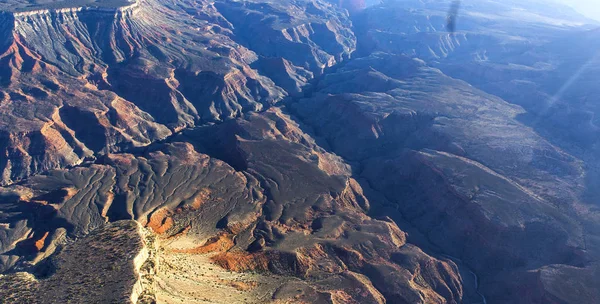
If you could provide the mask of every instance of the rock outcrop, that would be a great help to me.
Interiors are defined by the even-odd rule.
[[[331,5],[301,1],[295,4],[260,3],[244,5],[228,1],[213,2],[197,1],[176,3],[142,0],[116,9],[89,7],[40,10],[2,14],[2,36],[7,45],[0,51],[2,96],[0,140],[2,183],[7,184],[40,172],[76,165],[99,155],[149,145],[187,127],[231,119],[249,111],[259,111],[278,102],[288,94],[278,84],[295,94],[316,74],[349,56],[354,49],[355,41],[346,16],[338,12]],[[265,43],[247,44],[252,31],[262,32],[261,37],[288,43],[288,47],[274,47]],[[295,14],[293,20],[276,20],[270,17],[287,14],[290,9],[304,14]],[[257,18],[244,19],[239,16],[253,11]],[[254,67],[265,72],[272,80],[260,74]],[[260,4],[264,8],[259,15],[255,10]]]
[[[462,14],[451,34],[446,27],[449,1],[226,0],[42,1],[9,0],[0,5],[0,296],[8,303],[99,302],[168,303],[594,303],[599,302],[600,214],[598,210],[598,116],[597,87],[590,81],[598,70],[596,52],[598,33],[572,12],[533,2],[481,0],[461,6]],[[566,43],[579,46],[577,52],[560,46]]]
[[[27,272],[19,272],[0,276],[1,296],[4,302],[11,303],[30,303],[103,302],[136,303],[138,298],[139,272],[141,267],[148,255],[148,250],[143,240],[140,225],[133,221],[122,221],[109,224],[93,231],[83,238],[77,240],[71,244],[66,245],[64,249],[40,266],[39,272],[42,277],[36,277]]]
[[[23,240],[17,235],[7,240],[11,246],[3,250],[4,269],[28,269],[38,262],[49,246],[63,246],[55,235],[62,231],[63,239],[91,233],[105,226],[105,222],[134,219],[164,239],[175,238],[176,242],[167,245],[170,251],[180,254],[211,254],[213,262],[226,269],[239,272],[250,271],[299,279],[286,281],[274,296],[278,299],[311,299],[316,293],[322,301],[347,301],[383,303],[384,299],[396,298],[408,302],[460,302],[463,292],[457,267],[451,260],[431,257],[415,246],[406,243],[405,233],[390,219],[375,220],[367,215],[370,203],[342,160],[318,147],[313,139],[301,131],[296,123],[278,110],[270,110],[265,113],[183,133],[158,150],[151,149],[144,158],[127,154],[112,154],[104,158],[101,165],[52,172],[48,175],[31,178],[24,184],[4,189],[6,198],[13,197],[13,216],[3,220],[8,225],[14,225],[19,218],[34,218],[43,212],[32,207],[39,205],[51,208],[44,225],[27,221],[30,231]],[[236,172],[224,163],[194,151],[191,145],[179,141],[194,143],[198,150],[207,152],[244,167],[246,173]],[[48,241],[39,242],[40,236],[50,235]],[[27,247],[29,243],[43,244],[38,248]],[[236,155],[228,155],[228,151],[237,151]]]
[[[422,60],[396,55],[374,53],[369,56],[352,61],[334,73],[327,75],[318,84],[317,94],[292,105],[293,112],[327,142],[332,150],[344,158],[356,162],[359,174],[399,212],[398,217],[409,221],[430,241],[447,254],[459,258],[484,278],[480,281],[489,294],[498,295],[512,288],[501,284],[511,275],[521,277],[538,268],[558,264],[562,267],[591,267],[597,253],[588,247],[595,226],[581,223],[588,216],[578,212],[580,189],[587,182],[582,177],[585,170],[584,162],[550,143],[517,120],[524,110],[447,76],[439,70],[426,66]],[[589,290],[594,289],[591,282],[582,288]],[[543,272],[552,277],[557,272]]]

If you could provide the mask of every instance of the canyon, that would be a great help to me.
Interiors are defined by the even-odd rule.
[[[567,8],[538,1],[529,2],[480,0],[462,4],[456,30],[448,33],[446,20],[451,1],[200,0],[76,1],[23,2],[16,0],[0,2],[0,297],[8,303],[116,302],[121,303],[593,303],[600,301],[600,191],[600,106],[595,78],[600,69],[597,53],[600,25]]]

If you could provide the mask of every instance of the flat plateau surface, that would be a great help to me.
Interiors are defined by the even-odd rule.
[[[40,10],[54,10],[70,8],[83,7],[114,8],[126,6],[131,4],[136,1],[122,0],[28,0],[6,0],[0,2],[0,12],[10,12],[14,13],[25,12]]]

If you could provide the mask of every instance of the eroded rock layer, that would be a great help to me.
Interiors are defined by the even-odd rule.
[[[278,102],[288,94],[278,84],[295,94],[316,74],[349,56],[354,49],[355,41],[346,16],[329,5],[318,2],[252,2],[244,5],[229,1],[160,2],[151,0],[141,0],[130,5],[113,10],[87,7],[56,10],[44,10],[2,15],[2,39],[7,44],[0,50],[2,97],[0,136],[2,183],[6,184],[40,172],[75,165],[102,154],[147,145],[190,126],[230,119],[248,111],[258,111]],[[265,32],[259,37],[270,37],[274,43],[287,45],[275,47],[266,43],[247,43],[254,32]],[[272,80],[255,71],[268,66]],[[257,18],[241,18],[245,14],[254,14]]]
[[[80,303],[89,302],[104,303],[108,302],[115,303],[136,302],[141,288],[139,280],[139,270],[147,258],[148,253],[143,240],[140,225],[133,221],[120,221],[103,226],[71,244],[40,266],[45,277],[37,278],[27,272],[17,272],[13,274],[0,275],[1,295],[4,303],[60,303],[73,302]],[[44,239],[39,247],[44,247]]]
[[[27,206],[36,205],[52,208],[45,226],[33,225],[23,241],[17,235],[7,240],[4,268],[27,268],[43,255],[52,242],[39,242],[39,236],[54,238],[59,232],[68,238],[93,232],[108,221],[134,219],[164,240],[168,252],[209,256],[213,263],[230,271],[269,273],[289,278],[271,297],[275,299],[303,299],[307,301],[316,295],[323,301],[383,302],[385,298],[399,297],[409,302],[460,302],[462,295],[461,281],[456,265],[450,260],[433,258],[414,246],[406,243],[406,236],[391,219],[374,220],[367,215],[370,204],[359,184],[349,176],[348,168],[339,158],[323,150],[292,121],[278,110],[271,110],[263,114],[184,134],[158,150],[148,152],[144,158],[123,153],[107,156],[102,164],[70,170],[53,171],[49,175],[32,178],[22,185],[5,188],[5,197],[14,197],[13,217],[4,220],[16,222],[21,217],[27,226],[27,219],[36,216],[37,210]],[[224,145],[210,144],[211,154],[220,155],[220,150],[238,149],[235,163],[244,164],[246,173],[237,172],[224,163],[197,152],[190,144],[176,143],[184,138],[197,145],[201,152],[205,144],[223,139]],[[226,130],[232,142],[223,136]],[[29,243],[42,244],[31,247]]]
[[[538,4],[480,0],[464,7],[463,21],[450,34],[446,22],[449,1],[196,0],[67,2],[29,3],[17,0],[0,4],[0,182],[0,300],[10,303],[120,302],[151,303],[599,303],[600,214],[598,210],[598,126],[597,87],[589,80],[599,68],[593,51],[572,52],[558,46],[566,41],[593,46],[599,35],[577,14]]]

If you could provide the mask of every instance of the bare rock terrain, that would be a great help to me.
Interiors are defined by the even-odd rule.
[[[40,266],[42,277],[37,277],[27,272],[18,272],[0,276],[0,295],[5,302],[12,303],[65,303],[69,302],[78,303],[90,302],[99,303],[111,303],[136,302],[138,293],[141,288],[139,280],[139,271],[148,254],[141,233],[141,226],[133,221],[121,221],[108,224],[69,244],[62,250]]]
[[[8,1],[0,3],[0,298],[9,303],[511,303],[599,303],[600,213],[598,206],[600,115],[594,78],[598,71],[596,24],[563,7],[533,2],[479,0],[463,4],[455,32],[449,33],[445,22],[451,1],[198,0],[78,1]]]

